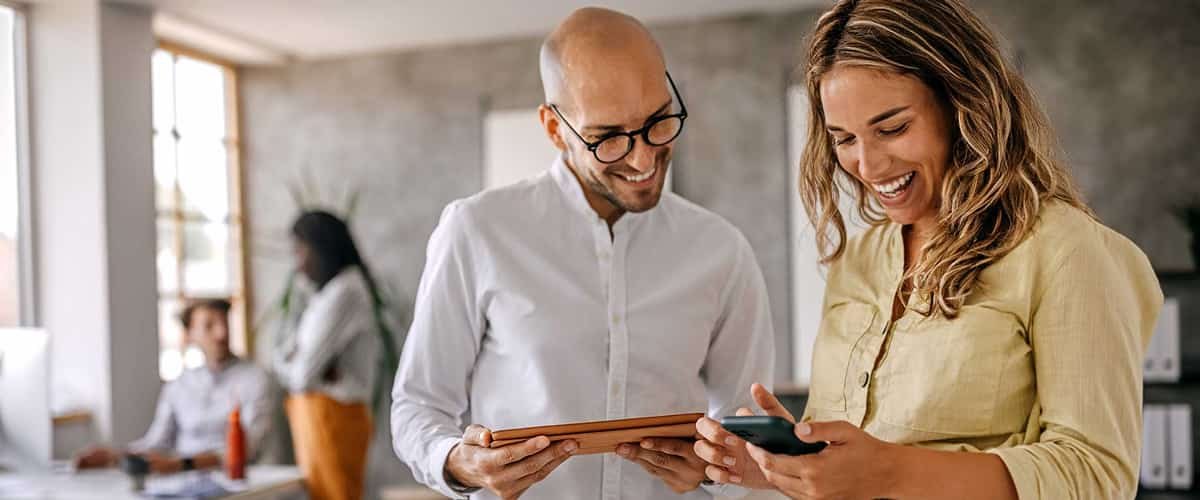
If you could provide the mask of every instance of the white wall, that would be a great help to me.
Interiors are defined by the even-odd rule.
[[[788,89],[788,149],[790,228],[790,254],[792,302],[791,321],[793,340],[793,383],[806,388],[810,381],[812,361],[812,350],[820,324],[825,285],[825,267],[818,263],[819,255],[815,239],[815,231],[804,210],[798,191],[798,180],[800,157],[807,140],[807,130],[809,123],[809,110],[806,90],[801,86],[793,86]],[[847,222],[848,237],[860,233],[865,226],[855,214],[854,201],[846,196],[840,198],[840,209]]]
[[[490,111],[484,117],[484,178],[483,188],[488,189],[507,185],[535,176],[548,169],[559,153],[545,133],[538,116],[538,108],[528,108]],[[664,187],[665,192],[673,189],[674,169],[668,169]]]
[[[149,59],[153,41],[148,13],[138,8],[105,4],[94,1],[37,3],[30,8],[30,103],[35,222],[34,235],[38,251],[36,274],[40,321],[51,335],[52,391],[55,408],[82,408],[92,411],[100,439],[122,442],[138,437],[148,426],[160,384],[157,375],[156,287],[154,277],[153,171],[150,160]]]
[[[484,118],[484,156],[485,164],[483,185],[485,189],[507,185],[536,175],[548,169],[558,154],[557,150],[546,135],[539,119],[537,108],[523,108],[524,109],[490,111]]]
[[[107,249],[104,225],[103,194],[104,183],[101,132],[99,28],[99,5],[91,1],[38,4],[30,11],[30,53],[31,143],[35,187],[34,194],[38,256],[39,309],[42,324],[51,334],[52,392],[56,405],[82,406],[93,410],[100,430],[110,426],[108,370]]]

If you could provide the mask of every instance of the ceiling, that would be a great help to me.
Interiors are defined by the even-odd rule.
[[[244,64],[267,64],[293,60],[321,59],[353,54],[482,41],[544,34],[574,9],[587,5],[600,5],[623,11],[651,24],[747,12],[778,11],[809,5],[824,5],[825,0],[600,0],[589,2],[577,0],[132,0],[122,1],[149,6],[156,10],[156,31],[165,38],[225,53],[216,54]]]

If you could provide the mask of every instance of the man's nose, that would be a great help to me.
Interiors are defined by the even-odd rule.
[[[627,158],[626,162],[629,166],[642,173],[647,172],[654,168],[658,147],[646,143],[643,138],[639,137],[634,141],[634,145]]]

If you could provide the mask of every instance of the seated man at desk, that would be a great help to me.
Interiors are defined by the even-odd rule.
[[[179,378],[166,384],[160,394],[154,419],[145,436],[129,444],[124,451],[102,446],[90,449],[75,458],[78,469],[115,466],[122,453],[136,453],[146,458],[154,473],[168,473],[221,466],[226,441],[226,428],[230,413],[237,405],[246,438],[246,456],[252,459],[270,425],[269,379],[266,372],[253,363],[234,356],[230,349],[228,314],[232,304],[222,299],[203,299],[190,302],[180,314],[186,343],[198,346],[206,356],[204,366],[186,370]]]

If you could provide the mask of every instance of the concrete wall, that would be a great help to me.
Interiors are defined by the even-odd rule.
[[[1194,28],[1200,24],[1200,3],[1188,0],[1097,2],[1078,0],[1047,2],[1011,2],[991,0],[980,6],[987,19],[1014,47],[1018,63],[1051,118],[1074,173],[1089,202],[1104,222],[1132,239],[1147,253],[1157,270],[1186,270],[1198,265],[1189,257],[1187,232],[1168,212],[1172,206],[1186,202],[1200,203],[1200,150],[1195,139],[1200,131],[1200,94],[1195,91],[1200,74],[1200,34]]]
[[[277,292],[289,265],[286,227],[296,211],[285,186],[308,173],[328,204],[338,207],[346,188],[361,189],[362,199],[353,224],[365,253],[381,277],[407,305],[413,297],[423,264],[425,244],[445,203],[474,193],[482,186],[482,124],[487,110],[533,107],[542,101],[536,61],[539,39],[530,39],[364,56],[243,71],[241,80],[246,176],[255,303],[260,311]],[[1104,221],[1139,244],[1159,269],[1190,268],[1185,231],[1166,215],[1168,206],[1200,196],[1200,155],[1193,139],[1200,130],[1200,96],[1192,90],[1200,73],[1200,36],[1192,28],[1200,23],[1200,7],[1188,0],[1102,3],[1072,0],[1049,3],[982,0],[971,3],[998,32],[1003,33],[1056,127],[1080,184]],[[801,10],[783,15],[750,15],[653,27],[692,115],[677,151],[675,191],[729,219],[745,233],[756,252],[767,281],[777,335],[779,380],[790,378],[788,206],[786,90],[803,42],[820,11]]]

